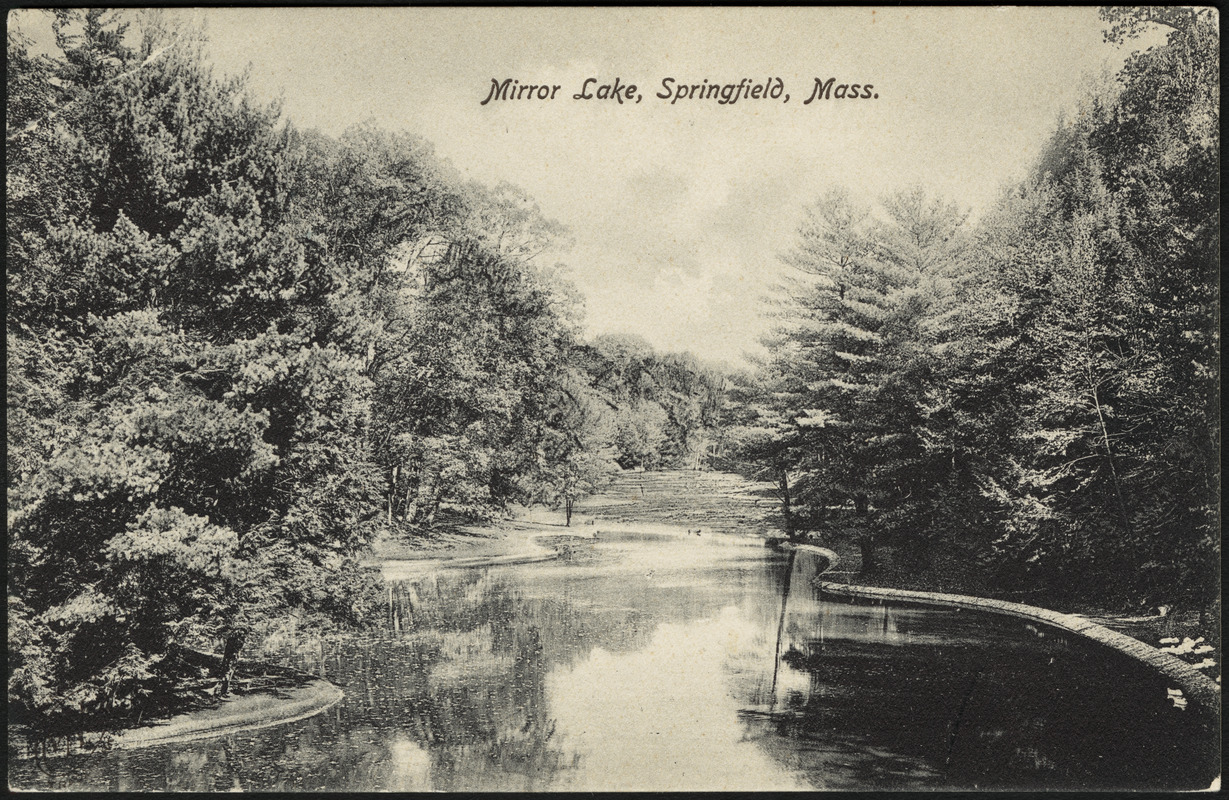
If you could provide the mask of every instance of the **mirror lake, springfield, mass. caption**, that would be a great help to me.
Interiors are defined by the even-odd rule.
[[[710,83],[706,77],[699,83],[690,84],[667,77],[660,80],[661,89],[652,95],[673,105],[681,100],[711,100],[720,105],[734,104],[741,100],[775,100],[788,104],[790,97],[781,78],[770,78],[759,84],[743,77],[738,83]],[[563,87],[559,84],[534,84],[511,78],[502,81],[492,78],[489,90],[481,105],[494,101],[537,101],[554,100]],[[622,104],[641,103],[644,97],[635,83],[624,83],[618,76],[611,82],[599,83],[599,79],[591,77],[585,79],[579,91],[571,95],[572,100],[610,100]],[[871,83],[836,83],[836,78],[821,79],[816,77],[809,96],[802,103],[808,105],[816,100],[839,99],[879,99]]]

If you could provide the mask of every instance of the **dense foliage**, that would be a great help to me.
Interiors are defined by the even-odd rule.
[[[57,56],[38,55],[16,29],[8,37],[7,197],[9,605],[9,700],[15,716],[53,730],[88,718],[135,716],[170,699],[201,666],[197,651],[220,652],[207,691],[224,695],[245,640],[282,620],[359,624],[370,615],[372,582],[358,560],[377,532],[418,533],[445,516],[488,519],[515,501],[557,504],[566,512],[613,468],[620,430],[658,426],[635,447],[620,444],[623,462],[673,463],[702,448],[699,366],[637,352],[655,386],[626,395],[603,374],[573,365],[622,358],[577,336],[578,298],[558,273],[536,260],[566,234],[515,187],[467,184],[415,137],[360,126],[335,139],[283,123],[276,108],[252,103],[241,79],[218,79],[205,66],[200,32],[165,26],[157,13],[144,13],[133,30],[112,12],[54,11]],[[642,425],[641,403],[656,403],[662,418]]]
[[[342,312],[344,271],[295,211],[285,132],[276,128],[277,111],[249,103],[238,81],[217,81],[202,65],[199,37],[161,30],[152,18],[133,49],[125,28],[97,11],[56,13],[60,59],[31,57],[19,36],[9,35],[10,85],[21,100],[9,105],[7,250],[8,274],[9,692],[25,715],[52,721],[95,712],[140,712],[141,703],[167,692],[179,648],[221,643],[221,692],[247,635],[259,621],[293,610],[344,620],[360,620],[366,611],[365,580],[352,558],[369,534],[379,475],[366,458],[370,381],[336,320]]]
[[[1219,106],[1218,37],[1215,15],[1205,10],[1112,9],[1104,12],[1109,40],[1122,41],[1158,24],[1169,30],[1167,43],[1130,56],[1116,82],[1091,95],[1070,121],[1060,124],[1031,174],[974,227],[955,208],[916,189],[886,199],[879,209],[860,208],[846,192],[830,192],[809,208],[795,248],[784,257],[797,276],[776,308],[780,322],[762,373],[739,380],[727,418],[744,468],[779,485],[792,530],[835,529],[825,518],[851,505],[866,567],[875,568],[875,542],[895,543],[917,567],[928,563],[936,541],[982,561],[1003,587],[1028,587],[1073,597],[1208,605],[1217,595],[1219,546],[1218,455]]]
[[[573,354],[573,361],[587,376],[588,381],[614,412],[614,431],[615,459],[623,469],[677,467],[699,468],[713,447],[719,420],[725,377],[721,371],[703,363],[689,353],[657,354],[648,343],[636,336],[608,334],[596,337]]]

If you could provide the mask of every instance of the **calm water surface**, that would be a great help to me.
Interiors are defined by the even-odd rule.
[[[1192,707],[1181,711],[1167,701],[1165,683],[1130,660],[1050,629],[965,611],[863,604],[819,596],[812,585],[817,559],[773,554],[756,541],[606,535],[560,562],[451,570],[389,582],[385,626],[375,633],[321,641],[279,653],[345,687],[344,702],[311,720],[214,739],[121,752],[10,762],[11,787],[99,790],[435,790],[456,791],[1041,788],[1204,788],[1218,772],[1218,731]]]

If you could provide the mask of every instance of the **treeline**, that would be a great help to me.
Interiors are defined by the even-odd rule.
[[[575,364],[586,373],[590,383],[614,414],[606,423],[606,435],[614,448],[613,457],[622,469],[698,468],[705,465],[718,436],[726,377],[720,369],[704,363],[689,353],[658,354],[640,337],[623,334],[606,334],[597,337],[574,353]]]
[[[224,694],[247,638],[288,617],[327,624],[360,623],[371,616],[373,581],[356,560],[380,530],[418,532],[448,516],[487,519],[519,501],[570,505],[614,468],[688,463],[704,446],[704,427],[713,424],[720,380],[689,357],[659,356],[640,343],[611,337],[582,341],[576,292],[540,257],[567,235],[520,190],[467,183],[416,137],[357,126],[336,139],[281,121],[278,108],[253,102],[240,79],[215,77],[204,62],[200,33],[166,25],[156,12],[142,12],[138,31],[98,9],[54,12],[57,54],[44,57],[13,27],[7,41],[7,429],[10,718],[58,731],[92,717],[135,717],[175,700],[189,683],[213,696]],[[200,676],[193,649],[222,653],[210,676]]]
[[[908,564],[925,568],[938,549],[959,554],[1004,590],[1038,590],[1059,597],[1133,604],[1147,602],[1210,606],[1219,596],[1219,43],[1216,13],[1206,9],[1107,9],[1107,40],[1119,43],[1160,25],[1169,33],[1167,43],[1131,55],[1114,83],[1089,95],[1071,119],[1060,124],[1031,173],[975,226],[955,207],[918,188],[866,209],[844,191],[831,191],[809,208],[795,247],[784,257],[795,276],[775,309],[779,322],[764,369],[737,382],[726,416],[742,467],[777,484],[794,536],[813,530],[843,533],[860,541],[865,569],[875,570],[880,545],[890,545]]]

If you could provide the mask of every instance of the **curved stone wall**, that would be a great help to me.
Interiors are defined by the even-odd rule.
[[[190,713],[150,726],[126,730],[115,736],[110,745],[117,748],[135,748],[158,744],[175,743],[242,732],[291,723],[317,715],[344,699],[344,691],[325,679],[315,679],[304,686],[284,691],[275,706],[267,707],[261,704],[244,705],[241,698],[230,707],[224,705],[212,713]]]
[[[972,609],[1027,619],[1077,634],[1124,653],[1148,665],[1172,681],[1187,699],[1220,717],[1221,710],[1221,692],[1219,684],[1192,666],[1170,654],[1162,652],[1138,640],[1077,616],[1028,605],[979,597],[843,584],[819,579],[817,584],[821,591],[840,596],[866,598],[940,606]],[[783,545],[787,548],[811,553],[827,562],[820,572],[820,577],[839,562],[839,556],[831,550],[811,545]]]

